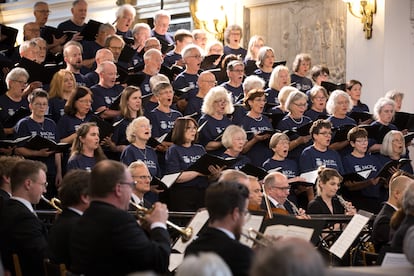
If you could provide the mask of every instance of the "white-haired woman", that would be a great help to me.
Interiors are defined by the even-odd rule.
[[[227,127],[231,124],[231,120],[226,116],[233,113],[234,109],[230,95],[225,88],[220,86],[210,89],[210,90],[205,97],[201,110],[203,114],[198,123],[201,129],[199,131],[199,143],[205,147],[206,151],[210,152],[214,152],[218,154],[222,153],[224,150],[221,141],[216,141],[216,138],[220,136]]]

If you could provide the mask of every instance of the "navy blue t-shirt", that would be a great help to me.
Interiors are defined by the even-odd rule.
[[[70,157],[70,158],[67,164],[67,171],[69,171],[75,169],[80,169],[88,171],[91,171],[93,167],[94,167],[96,163],[96,159],[93,157],[88,157],[82,154],[77,154],[75,155]]]
[[[52,119],[55,123],[59,123],[58,122],[63,115],[65,114],[64,109],[67,100],[63,99],[59,97],[49,98],[49,107],[47,116]]]
[[[223,50],[224,54],[224,56],[226,56],[230,54],[233,54],[237,56],[240,56],[241,60],[244,60],[246,56],[247,52],[247,50],[241,47],[237,48],[238,49],[233,49],[226,45]]]
[[[234,87],[229,84],[229,82],[226,82],[220,85],[220,86],[224,87],[228,92],[231,92],[232,100],[233,104],[241,98],[239,97],[243,97],[244,93],[243,86],[241,85],[237,87]]]
[[[143,161],[147,166],[149,171],[152,176],[160,177],[161,173],[159,167],[157,156],[156,152],[150,147],[146,145],[145,149],[140,149],[134,145],[130,144],[125,148],[121,154],[120,161],[125,164],[129,165],[133,162],[139,160]]]
[[[190,88],[191,89],[181,95],[181,98],[187,99],[187,100],[193,97],[197,94],[198,90],[198,85],[197,83],[199,75],[197,74],[188,74],[187,72],[183,72],[178,75],[172,84],[174,90],[178,90],[186,88]]]
[[[309,78],[305,77],[302,77],[296,74],[291,74],[291,83],[295,83],[292,86],[296,87],[299,90],[305,93],[313,87],[313,83],[312,82]]]
[[[14,115],[17,110],[21,107],[23,107],[27,109],[29,109],[29,104],[26,98],[22,98],[22,100],[18,102],[16,102],[12,100],[5,94],[0,96],[0,122],[3,124],[10,117]]]
[[[328,168],[333,168],[337,170],[342,175],[344,171],[340,155],[336,151],[328,149],[324,152],[318,150],[312,145],[306,148],[305,148],[301,155],[300,160],[299,166],[300,168],[300,172],[308,172],[316,169],[323,165]]]
[[[110,88],[105,88],[98,84],[91,87],[91,91],[93,92],[93,97],[92,110],[95,111],[99,108],[103,106],[105,107],[109,107],[115,100],[123,90],[124,88],[120,85],[116,85]]]
[[[171,108],[169,113],[165,113],[161,111],[157,108],[155,108],[150,112],[149,117],[150,122],[152,127],[152,136],[155,137],[159,137],[166,133],[170,132],[173,128],[175,123],[175,120],[180,117],[182,117],[182,114],[178,111],[172,109]]]

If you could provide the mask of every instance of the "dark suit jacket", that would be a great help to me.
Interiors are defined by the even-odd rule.
[[[69,252],[70,238],[70,234],[74,226],[80,218],[79,214],[69,209],[65,208],[55,221],[49,232],[48,241],[48,253],[50,261],[53,263],[59,264],[64,263],[66,267],[70,267],[70,256]]]
[[[170,244],[170,238],[166,229],[158,227],[151,230],[149,239],[144,231],[137,223],[134,217],[126,212],[106,203],[98,201],[93,201],[73,229],[71,236],[70,252],[71,264],[70,270],[75,273],[90,275],[124,275],[131,272],[138,271],[153,270],[159,272],[164,272],[168,271],[169,257],[171,251]]]
[[[0,217],[0,249],[5,268],[14,271],[12,264],[12,254],[15,253],[19,256],[20,264],[22,269],[23,275],[33,275],[35,276],[44,275],[43,260],[46,256],[47,244],[46,229],[42,222],[20,202],[10,198],[5,205]]]
[[[414,225],[414,216],[410,215],[406,215],[401,224],[396,231],[394,235],[391,243],[391,247],[394,249],[399,250],[402,252],[403,243],[405,235],[407,231],[410,227]]]
[[[395,209],[391,206],[389,204],[385,203],[376,217],[373,224],[372,239],[378,253],[380,248],[388,243],[390,238],[390,222],[392,215],[395,213]]]
[[[213,252],[219,255],[226,263],[230,268],[234,276],[248,275],[252,260],[253,252],[250,248],[242,244],[238,241],[230,238],[225,233],[218,229],[210,227],[203,233],[186,248],[185,255],[197,254],[200,252]]]

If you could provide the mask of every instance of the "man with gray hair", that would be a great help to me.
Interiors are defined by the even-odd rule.
[[[402,250],[403,245],[403,241],[406,233],[409,228],[414,225],[414,185],[410,185],[405,189],[402,201],[402,208],[405,214],[405,217],[396,231],[392,239],[391,244],[391,248],[398,250]]]
[[[151,32],[151,36],[157,38],[160,42],[162,47],[161,51],[164,55],[165,54],[172,48],[174,44],[174,40],[171,34],[168,33],[168,30],[171,18],[169,13],[165,10],[160,10],[154,14],[154,27]]]

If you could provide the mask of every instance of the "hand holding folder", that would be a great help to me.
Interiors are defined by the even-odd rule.
[[[210,175],[211,173],[209,167],[211,166],[223,168],[228,167],[230,167],[236,163],[237,159],[238,158],[225,158],[217,156],[210,154],[207,153],[202,156],[194,163],[189,167],[185,170],[188,171],[195,171],[200,173],[204,175]]]

